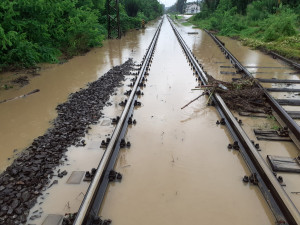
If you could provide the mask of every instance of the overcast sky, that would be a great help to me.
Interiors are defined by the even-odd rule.
[[[165,4],[166,8],[167,7],[171,6],[175,4],[177,0],[159,0],[160,3]],[[186,2],[193,2],[196,0],[189,0]]]

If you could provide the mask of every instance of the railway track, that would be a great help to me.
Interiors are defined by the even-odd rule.
[[[293,141],[297,146],[300,150],[300,127],[292,117],[291,114],[299,114],[300,111],[290,113],[283,109],[282,105],[292,105],[299,106],[299,100],[274,99],[269,92],[295,92],[299,91],[298,89],[288,88],[271,88],[265,89],[261,84],[261,82],[276,83],[286,83],[290,84],[300,82],[297,80],[287,80],[265,79],[255,79],[248,69],[239,62],[236,58],[225,46],[218,38],[206,30],[205,30],[213,40],[214,40],[221,50],[230,61],[234,67],[238,70],[239,73],[243,73],[243,75],[250,78],[254,80],[257,86],[264,91],[265,96],[273,111],[273,113],[277,120],[281,125],[283,127],[288,127],[289,135]],[[299,64],[293,62],[284,58],[285,57],[280,57],[283,60],[298,69],[299,69]],[[278,54],[273,53],[271,54],[279,58]]]
[[[162,19],[146,53],[132,89],[126,102],[125,106],[110,140],[107,141],[107,148],[100,162],[94,177],[77,214],[74,224],[78,225],[89,224],[110,224],[110,220],[102,221],[99,216],[99,213],[109,182],[113,180],[123,178],[120,174],[113,170],[120,148],[124,143],[124,138],[128,125],[128,121],[132,119],[134,107],[138,104],[137,93],[140,91],[139,88],[143,83],[145,75],[151,63],[163,21]],[[254,144],[249,138],[239,123],[218,94],[214,93],[212,97],[214,104],[222,119],[225,123],[234,141],[233,145],[239,150],[251,173],[250,178],[253,184],[257,185],[274,215],[278,224],[300,224],[300,216],[299,212],[275,176],[257,150]],[[299,127],[287,112],[280,106],[278,102],[271,97],[267,90],[262,87],[257,80],[257,85],[264,90],[269,102],[277,116],[283,121],[283,125],[288,127],[291,137],[297,146],[299,147],[300,134]],[[168,18],[174,32],[184,52],[196,74],[203,85],[208,84],[208,80],[202,66],[190,50],[170,18]],[[234,65],[248,76],[252,76],[222,44],[215,36],[210,36],[218,43],[220,43],[220,47],[230,58]]]
[[[91,224],[110,224],[109,220],[103,222],[98,215],[109,182],[115,179],[121,179],[121,176],[113,170],[120,149],[124,143],[124,137],[130,120],[132,120],[134,106],[140,105],[137,99],[140,85],[143,85],[145,75],[150,66],[160,32],[163,21],[162,19],[157,29],[146,53],[143,59],[143,61],[130,94],[127,100],[124,104],[124,109],[119,119],[118,119],[116,127],[109,141],[107,139],[107,148],[98,166],[97,171],[89,187],[75,219],[74,225]]]
[[[267,53],[271,55],[272,55],[274,59],[278,58],[294,67],[297,69],[300,69],[300,64],[286,58],[274,52],[271,51]]]
[[[300,216],[299,212],[266,163],[257,151],[254,145],[249,138],[236,119],[230,111],[220,96],[216,93],[214,93],[212,99],[222,119],[224,119],[227,126],[244,159],[252,174],[251,176],[257,177],[257,181],[255,183],[260,189],[265,199],[269,205],[276,219],[278,224],[300,224]],[[256,84],[264,90],[270,104],[279,117],[286,123],[291,131],[290,137],[291,136],[296,144],[300,139],[299,127],[295,122],[268,93],[259,83]],[[201,80],[202,84],[207,85],[208,81],[207,77],[202,67],[185,42],[169,17],[168,19],[176,36],[188,59],[200,80]],[[217,38],[210,34],[213,39],[218,43],[227,56],[229,56],[234,66],[241,70],[250,77],[253,77],[224,46]]]

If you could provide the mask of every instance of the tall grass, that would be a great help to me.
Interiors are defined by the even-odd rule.
[[[191,18],[191,22],[201,28],[218,31],[220,35],[240,38],[247,44],[253,47],[260,48],[264,48],[276,51],[286,56],[293,58],[300,59],[300,53],[299,42],[300,8],[300,2],[292,7],[289,5],[282,5],[278,6],[274,0],[257,0],[247,5],[245,16],[237,12],[237,6],[233,4],[231,0],[221,0],[216,10],[210,11],[206,6],[202,7],[203,11]]]

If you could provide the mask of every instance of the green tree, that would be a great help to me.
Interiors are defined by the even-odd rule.
[[[107,33],[106,26],[107,19],[105,6],[106,0],[13,0],[0,0],[0,69],[11,66],[20,67],[26,67],[31,66],[39,62],[57,62],[60,56],[71,57],[75,55],[88,50],[94,46],[100,46]],[[136,27],[140,26],[142,19],[148,20],[153,19],[162,14],[162,7],[157,0],[120,0],[120,10],[121,24],[124,31]],[[128,7],[125,11],[124,5]]]
[[[240,14],[245,15],[246,13],[247,6],[250,2],[250,0],[230,0],[232,1],[232,5],[237,7],[237,12]]]
[[[216,10],[218,5],[220,1],[221,0],[204,0],[204,2],[209,10],[212,11]]]
[[[176,4],[176,8],[179,13],[183,14],[184,12],[186,1],[187,0],[177,0]]]
[[[139,5],[138,0],[126,0],[125,3],[125,8],[128,15],[128,16],[135,17],[137,14],[139,10]]]

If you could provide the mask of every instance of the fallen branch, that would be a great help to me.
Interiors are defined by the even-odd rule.
[[[201,88],[199,89],[208,88],[215,87],[215,85],[202,85],[194,87],[197,88]]]
[[[14,98],[7,99],[2,101],[0,101],[0,104],[6,102],[14,100],[21,98],[23,98],[35,93],[39,92],[41,90],[38,89],[36,89],[24,95],[19,96]]]
[[[183,109],[189,105],[193,102],[200,98],[202,96],[206,94],[208,92],[204,91],[201,95],[196,98],[192,100],[181,108],[182,109]]]

